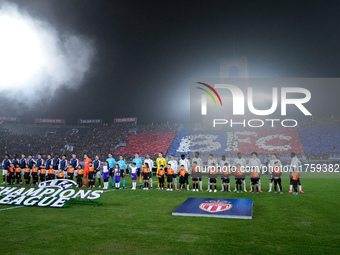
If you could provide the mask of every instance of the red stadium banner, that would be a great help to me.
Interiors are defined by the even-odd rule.
[[[38,124],[64,124],[66,123],[65,119],[47,119],[35,118],[35,123]]]
[[[127,143],[125,147],[121,147],[114,151],[114,155],[127,155],[131,156],[138,152],[140,155],[144,155],[148,153],[151,155],[156,155],[160,152],[167,152],[174,139],[176,135],[176,132],[145,132],[140,134],[130,134],[127,138]]]
[[[115,123],[122,123],[133,122],[137,122],[137,117],[131,117],[127,118],[114,118],[113,121]]]

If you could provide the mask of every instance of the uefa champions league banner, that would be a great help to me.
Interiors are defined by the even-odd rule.
[[[8,187],[4,187],[0,186],[0,205],[32,206],[36,205],[40,207],[46,207],[59,208],[68,206],[73,203],[92,204],[98,205],[102,203],[96,200],[100,198],[104,191],[102,190],[77,190],[72,188],[77,186],[77,183],[71,180],[63,179],[57,179],[39,183],[38,188],[28,188]]]

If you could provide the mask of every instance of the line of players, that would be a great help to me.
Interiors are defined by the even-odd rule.
[[[55,154],[53,159],[51,154],[48,155],[46,160],[43,159],[41,154],[38,154],[38,158],[34,159],[30,154],[27,159],[25,154],[22,154],[20,160],[16,154],[12,160],[10,156],[6,153],[5,158],[2,162],[3,184],[5,184],[7,179],[7,184],[16,184],[18,185],[23,184],[23,179],[25,184],[34,186],[38,184],[38,178],[42,183],[42,181],[54,179],[57,177],[59,179],[63,179],[67,178],[73,180],[74,175],[78,180],[84,177],[86,184],[89,177],[91,187],[91,180],[98,178],[101,185],[101,162],[98,155],[93,162],[85,153],[84,158],[84,168],[80,163],[75,154],[73,154],[69,162],[64,154],[60,160],[59,154]],[[86,187],[85,184],[81,187]]]
[[[244,171],[248,165],[251,172],[250,175],[250,193],[256,191],[262,194],[261,185],[260,173],[262,169],[262,163],[257,157],[257,152],[251,152],[251,158],[247,164],[240,151],[233,163],[233,167],[235,167],[235,187],[234,192],[247,192]],[[215,189],[214,192],[216,192],[216,170],[220,167],[222,183],[222,191],[230,191],[230,183],[229,178],[231,165],[224,155],[218,165],[217,160],[214,159],[213,154],[209,154],[208,165],[209,166],[208,173],[208,191],[212,192],[213,185]],[[274,192],[277,193],[277,187],[279,187],[279,192],[282,194],[281,176],[283,167],[281,161],[278,159],[276,154],[272,154],[267,170],[270,176],[269,191],[267,192],[272,192],[272,188],[274,183]],[[298,194],[297,187],[299,187],[299,193],[303,193],[299,172],[299,166],[301,163],[294,152],[291,153],[290,174],[290,182],[289,193]],[[194,157],[192,160],[193,166],[198,166],[202,169],[203,164],[198,152],[196,152]],[[198,191],[198,180],[202,191],[202,184],[200,176],[197,180],[193,179],[195,191]],[[191,177],[195,176],[195,174],[191,173]],[[243,190],[241,189],[243,184]],[[182,160],[184,156],[182,155]],[[227,189],[224,187],[227,186]]]
[[[220,173],[221,178],[222,190],[220,191],[230,192],[230,176],[232,173],[230,163],[222,156],[219,167],[211,154],[210,153],[208,163],[208,187],[207,191],[212,192],[212,191],[217,192],[217,180]],[[273,155],[269,165],[270,179],[270,187],[269,191],[270,193],[274,182],[274,193],[277,193],[277,188],[280,193],[283,194],[281,179],[282,171],[282,164],[277,158],[276,154]],[[249,164],[251,170],[250,175],[250,183],[251,189],[249,192],[254,192],[261,193],[260,173],[262,165],[260,161],[257,157],[257,153],[253,152]],[[234,173],[235,179],[235,188],[234,192],[242,193],[243,191],[247,192],[244,172],[245,166],[245,161],[242,157],[241,153],[238,153],[238,157],[234,163],[236,166]],[[292,158],[291,167],[292,171],[290,174],[290,194],[292,190],[294,186],[294,195],[298,194],[297,189],[298,183],[299,185],[300,193],[303,193],[297,166],[302,163],[296,157],[295,153],[290,154]],[[202,191],[202,167],[198,164],[202,163],[197,152],[192,160],[193,164],[191,171],[191,176],[193,184],[193,191],[199,192],[198,183],[200,183],[200,190]],[[180,190],[184,190],[184,186],[186,185],[189,191],[188,173],[185,169],[185,165],[181,163],[186,160],[183,154],[180,161],[180,168],[178,172],[180,186]],[[174,164],[169,162],[167,172],[168,190],[172,190],[172,186],[173,178],[177,177],[174,175],[173,164],[176,168],[176,161]],[[161,165],[161,169],[157,173],[159,177],[163,179],[160,182],[163,190],[164,176],[163,165]],[[242,191],[242,184],[244,189]]]
[[[130,173],[132,180],[132,189],[136,189],[136,182],[138,178],[140,188],[142,188],[142,178],[144,181],[144,189],[153,188],[152,173],[152,169],[154,165],[153,161],[148,153],[143,163],[138,154],[136,153],[131,165],[127,164],[121,155],[117,163],[110,153],[103,166],[97,154],[94,161],[89,158],[87,154],[84,155],[84,168],[74,153],[69,162],[64,154],[60,160],[58,154],[54,154],[54,159],[50,153],[45,161],[39,153],[37,161],[30,154],[26,160],[26,155],[22,154],[19,160],[16,154],[12,160],[6,155],[2,163],[4,184],[6,180],[9,185],[15,182],[22,185],[22,176],[24,177],[25,185],[29,185],[32,176],[32,185],[38,184],[38,178],[42,181],[58,178],[61,179],[67,178],[72,180],[75,176],[79,187],[86,187],[89,179],[89,187],[93,188],[97,178],[101,189],[101,176],[104,181],[104,189],[108,188],[110,184],[110,178],[116,189],[119,189],[121,180],[125,189],[125,173]],[[168,163],[160,152],[156,160],[157,168],[156,176],[158,183],[157,189],[164,189],[164,185],[168,184],[168,190],[172,191],[174,186],[177,191],[177,177],[179,177],[180,190],[183,190],[186,184],[189,191],[189,175],[191,175],[193,186],[192,191],[198,191],[198,183],[202,192],[202,173],[203,163],[197,151],[192,161],[192,165],[190,173],[190,161],[181,154],[181,159],[177,162],[172,155]],[[208,187],[207,191],[213,192],[217,192],[216,187],[218,169],[221,170],[222,191],[230,192],[230,163],[224,155],[219,163],[214,158],[213,154],[209,154],[208,165]],[[251,170],[250,178],[251,192],[255,191],[262,193],[261,187],[260,172],[262,164],[257,157],[257,152],[252,152],[248,165]],[[275,154],[273,154],[269,166],[270,179],[269,192],[272,191],[273,181],[275,192],[279,186],[279,192],[282,193],[281,177],[282,171],[282,164]],[[242,154],[238,153],[234,163],[236,167],[235,176],[235,188],[234,192],[247,192],[245,178],[243,170],[246,166],[246,160],[242,158]],[[294,194],[297,194],[297,185],[299,185],[299,192],[303,193],[299,174],[296,170],[301,163],[293,152],[291,155],[291,169],[292,169],[289,194],[294,186]]]

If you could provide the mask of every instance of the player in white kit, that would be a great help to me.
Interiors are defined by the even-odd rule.
[[[251,154],[252,158],[249,161],[249,165],[250,169],[255,169],[259,174],[262,168],[262,164],[261,161],[257,158],[257,154],[256,152],[252,152]],[[258,183],[259,192],[262,193],[261,186],[261,182],[259,178]],[[246,189],[246,184],[244,179],[243,183],[244,187],[244,191],[247,192]]]
[[[271,192],[272,191],[273,181],[274,181],[273,174],[273,168],[276,167],[275,162],[278,162],[278,167],[279,165],[280,169],[284,169],[282,168],[282,164],[280,160],[276,158],[278,157],[277,156],[274,152],[274,154],[272,154],[271,159],[268,165],[268,172],[270,175],[269,191],[267,192]]]
[[[235,171],[237,165],[239,164],[242,171],[245,171],[246,165],[246,161],[243,157],[242,159],[242,155],[241,152],[239,152],[237,153],[237,157],[234,161],[234,165],[233,163],[235,169],[233,170]],[[236,178],[235,181],[235,190],[232,192],[236,192],[237,191],[236,186]]]
[[[169,165],[171,165],[172,170],[173,168],[174,174],[173,178],[175,190],[177,190],[177,180],[178,168],[178,164],[176,160],[175,160],[173,155],[171,155],[170,160],[168,162]]]
[[[144,167],[146,162],[147,163],[149,167],[150,171],[149,176],[150,174],[149,178],[150,188],[153,189],[153,182],[152,180],[153,172],[152,170],[154,166],[153,160],[151,159],[149,154],[146,154],[146,158],[144,160]]]
[[[218,167],[218,163],[216,159],[215,160],[213,154],[209,154],[208,163],[208,167],[210,167],[213,163],[215,167]],[[208,189],[205,191],[210,191],[210,180],[208,177]]]
[[[179,164],[177,164],[181,166],[183,165],[185,170],[188,172],[188,175],[191,174],[190,162],[187,158],[186,160],[184,153],[183,155],[182,153],[181,158],[179,161]],[[186,178],[187,190],[189,190],[189,184],[188,177]]]
[[[227,160],[225,155],[222,155],[221,158],[221,160],[220,160],[218,168],[219,168],[219,173],[222,173],[222,170],[225,165],[225,163],[229,164],[227,165],[230,166],[230,162]],[[221,192],[225,190],[223,188],[223,184],[222,182],[222,187]]]
[[[302,164],[297,157],[294,151],[293,153],[292,151],[291,156],[292,160],[291,161],[290,168],[290,172],[293,172],[295,168],[296,173],[297,172],[300,173],[301,171],[300,167]],[[298,180],[299,189],[299,193],[305,193],[302,190],[302,184],[301,186],[300,176]],[[290,181],[290,186],[289,193],[292,193],[293,184],[291,179]]]
[[[202,173],[203,167],[203,162],[199,155],[199,152],[195,152],[195,155],[193,159],[192,160],[192,165],[194,165],[193,162],[196,162],[197,167],[199,167],[199,172]],[[200,185],[200,190],[203,191],[202,184],[202,177],[201,177],[198,178]],[[199,175],[201,176],[201,174]]]

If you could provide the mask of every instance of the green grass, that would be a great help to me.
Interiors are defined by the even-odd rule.
[[[68,208],[54,208],[22,207],[15,209],[0,211],[1,226],[0,254],[160,254],[323,254],[340,254],[340,201],[339,178],[303,178],[302,182],[305,193],[295,196],[288,194],[289,178],[283,178],[284,195],[268,193],[268,177],[262,177],[262,194],[215,193],[183,191],[172,192],[153,190],[110,190],[102,195],[101,200],[104,205],[98,206],[75,204]],[[171,212],[189,197],[234,198],[253,198],[253,219],[249,220],[172,216]],[[0,209],[13,207],[2,205]],[[249,178],[247,183],[249,191]],[[232,189],[234,184],[232,179]]]

